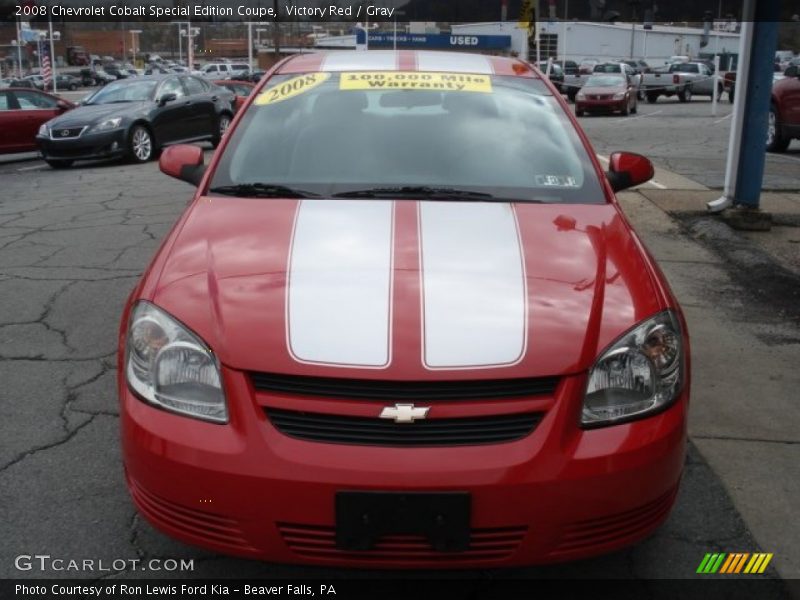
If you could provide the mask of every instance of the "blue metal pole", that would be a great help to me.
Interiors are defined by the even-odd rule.
[[[743,90],[735,90],[744,103],[744,116],[742,130],[741,147],[734,193],[734,204],[753,209],[758,209],[764,174],[766,135],[773,77],[773,68],[777,39],[781,0],[756,0],[754,17],[752,43],[749,49],[751,54],[747,79],[747,87]]]

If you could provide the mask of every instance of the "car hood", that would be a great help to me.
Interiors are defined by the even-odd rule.
[[[627,89],[624,87],[606,87],[592,86],[584,85],[581,90],[584,94],[601,95],[612,95],[620,93],[624,93]]]
[[[63,115],[51,120],[49,124],[51,128],[64,128],[96,124],[105,119],[120,116],[128,116],[139,112],[148,103],[142,102],[132,102],[128,103],[89,105],[83,105],[76,108]]]
[[[159,305],[202,337],[229,368],[263,372],[391,379],[482,378],[549,376],[582,371],[590,366],[600,350],[626,330],[664,307],[648,259],[634,234],[614,205],[578,205],[350,200],[288,200],[205,197],[198,200],[167,242],[139,295]]]

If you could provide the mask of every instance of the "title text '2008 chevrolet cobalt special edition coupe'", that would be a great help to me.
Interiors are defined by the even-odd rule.
[[[381,567],[465,567],[530,564],[574,559],[617,549],[646,537],[664,521],[675,499],[685,454],[689,375],[688,341],[683,317],[668,285],[621,212],[613,192],[646,181],[654,174],[650,161],[635,154],[615,153],[605,174],[565,104],[539,72],[517,60],[464,54],[374,51],[303,55],[285,60],[266,76],[238,116],[206,169],[200,148],[174,145],[160,157],[163,172],[198,185],[196,195],[161,247],[125,307],[120,334],[119,394],[126,479],[136,506],[151,523],[171,536],[215,551],[279,562]]]

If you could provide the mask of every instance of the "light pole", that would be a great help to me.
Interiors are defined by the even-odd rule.
[[[21,79],[23,75],[22,62],[22,43],[21,22],[21,18],[18,18],[16,23],[17,27],[17,38],[15,41],[17,46],[18,62],[18,75]]]
[[[182,39],[184,35],[183,25],[187,22],[181,21],[172,21],[171,24],[178,26],[178,31],[179,53],[179,63],[183,63]]]
[[[191,28],[191,21],[186,22],[187,28],[185,31],[181,29],[181,36],[187,37],[187,67],[191,73],[193,69],[193,38],[200,33],[200,28]]]
[[[252,22],[248,20],[247,25],[247,33],[248,55],[248,76],[253,70],[253,53],[252,30]]]
[[[136,68],[136,56],[138,43],[138,37],[134,37],[142,33],[142,30],[130,30],[131,38],[131,42],[132,60],[134,68]]]
[[[261,33],[267,32],[268,30],[269,29],[258,27],[260,28],[256,28],[256,47],[259,48],[261,47]]]
[[[53,29],[52,18],[48,10],[49,46],[50,44],[50,58],[52,78],[53,92],[55,95],[57,92],[57,80],[56,59],[54,49],[54,33]],[[60,40],[60,33],[56,32],[59,38]]]

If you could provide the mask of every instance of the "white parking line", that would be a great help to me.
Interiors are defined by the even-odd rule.
[[[18,172],[31,171],[38,170],[42,170],[46,167],[43,165],[38,165],[34,166],[17,169]]]
[[[650,184],[659,189],[667,189],[667,186],[660,183],[654,180],[651,180],[646,183]]]
[[[780,162],[780,160],[789,160],[793,162],[800,161],[800,155],[789,155],[783,154],[767,153],[767,157]]]
[[[731,117],[733,113],[729,113],[729,114],[717,120],[713,121],[713,124],[717,124]]]
[[[667,186],[660,183],[654,180],[651,180],[646,183],[654,186],[659,189],[668,189]],[[597,158],[601,161],[607,163],[611,162],[609,158],[605,156],[597,154]]]
[[[658,110],[650,113],[642,114],[638,114],[634,117],[626,119],[630,121],[636,120],[636,119],[649,117],[658,114],[665,112],[662,110]]]

